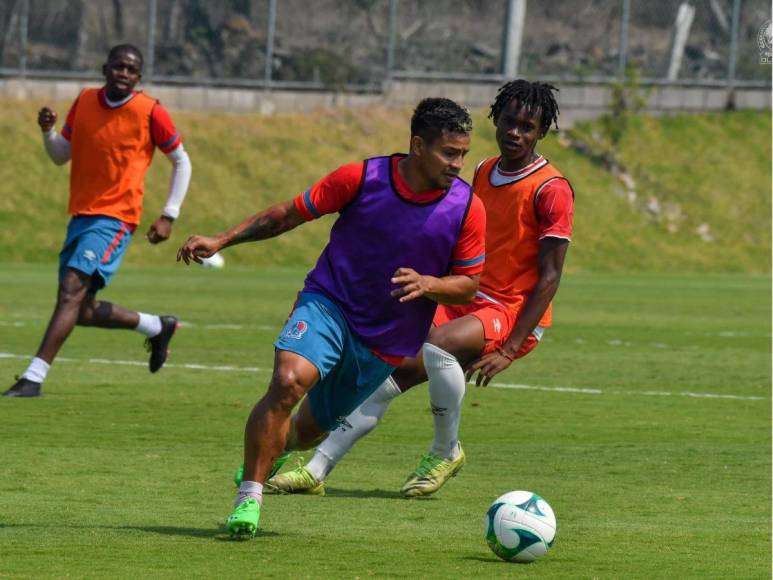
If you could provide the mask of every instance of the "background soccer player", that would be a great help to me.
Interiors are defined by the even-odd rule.
[[[484,259],[485,215],[481,203],[458,176],[470,143],[471,120],[467,111],[448,99],[426,99],[418,105],[412,118],[409,154],[373,158],[339,168],[301,195],[259,213],[226,232],[213,237],[192,236],[177,254],[187,263],[235,244],[278,236],[307,221],[335,211],[340,214],[332,228],[330,240],[307,279],[295,307],[276,343],[273,375],[266,394],[253,408],[245,429],[244,477],[227,528],[234,535],[253,536],[259,522],[263,483],[273,468],[277,469],[285,450],[313,447],[387,379],[403,358],[416,356],[430,328],[437,304],[461,304],[473,300]],[[291,422],[291,411],[308,391],[308,396]]]
[[[445,305],[438,307],[433,327],[423,348],[423,359],[408,360],[334,432],[321,444],[307,465],[274,477],[268,484],[285,492],[324,493],[324,479],[351,447],[379,423],[390,402],[398,395],[429,377],[429,391],[436,432],[431,448],[400,490],[406,498],[432,494],[463,467],[466,458],[458,441],[461,405],[465,389],[465,373],[477,376],[476,384],[485,385],[515,360],[528,354],[537,346],[545,328],[551,325],[551,301],[558,288],[572,229],[574,195],[569,183],[549,161],[534,151],[537,143],[557,120],[558,108],[553,92],[555,87],[544,83],[516,80],[501,86],[489,113],[496,127],[496,137],[501,155],[482,161],[475,171],[473,189],[482,201],[487,213],[486,261],[475,301],[468,305]]]
[[[69,212],[72,216],[60,256],[59,285],[56,305],[39,348],[26,371],[4,395],[15,397],[33,397],[41,395],[41,386],[57,353],[76,325],[135,330],[149,338],[150,352],[149,368],[152,373],[158,371],[167,359],[167,348],[178,323],[173,316],[160,316],[132,311],[106,301],[96,299],[96,293],[107,285],[117,270],[142,213],[145,175],[157,146],[174,165],[168,199],[162,214],[149,228],[146,237],[150,243],[157,244],[168,239],[187,191],[191,173],[191,163],[168,113],[157,101],[134,89],[141,78],[143,59],[141,52],[133,45],[123,44],[111,49],[103,69],[105,84],[101,89],[84,89],[70,108],[61,136],[54,130],[58,113],[46,107],[39,112],[38,123],[43,132],[45,149],[52,160],[59,165],[71,160]]]

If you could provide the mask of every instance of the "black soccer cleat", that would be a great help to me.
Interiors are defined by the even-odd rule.
[[[15,384],[3,393],[3,396],[12,397],[37,397],[42,395],[41,390],[42,384],[39,382],[35,382],[25,378],[18,378]]]
[[[178,326],[178,321],[174,316],[166,315],[160,317],[162,325],[162,329],[159,334],[146,340],[146,346],[150,352],[149,365],[150,372],[154,373],[161,369],[168,357],[168,346]]]

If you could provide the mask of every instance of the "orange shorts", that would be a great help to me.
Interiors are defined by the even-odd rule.
[[[475,317],[482,323],[484,330],[485,346],[482,355],[490,353],[501,347],[510,335],[516,323],[516,314],[504,306],[476,296],[472,303],[461,305],[438,305],[433,323],[436,327],[456,319],[468,315]],[[533,350],[539,343],[542,333],[541,327],[537,327],[533,333],[529,335],[520,348],[515,357],[520,358],[525,356]]]

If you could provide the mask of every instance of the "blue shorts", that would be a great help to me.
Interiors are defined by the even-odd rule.
[[[300,293],[295,307],[274,345],[277,349],[293,352],[310,361],[319,371],[320,379],[308,393],[312,414],[319,427],[324,431],[332,431],[347,416],[363,402],[390,376],[395,367],[381,359],[359,341],[351,332],[348,324],[335,304],[320,293]]]
[[[60,254],[59,265],[59,280],[61,281],[67,269],[75,269],[91,277],[90,292],[95,292],[105,287],[119,267],[126,249],[132,237],[134,227],[114,218],[103,216],[74,216],[68,225],[67,236]]]

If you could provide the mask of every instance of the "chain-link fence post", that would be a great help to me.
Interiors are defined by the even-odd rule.
[[[729,89],[732,90],[735,82],[736,66],[737,55],[738,33],[740,16],[741,0],[734,0],[730,33],[730,43],[728,69],[727,82]]]
[[[396,36],[397,18],[398,0],[390,0],[389,3],[388,28],[387,50],[386,59],[386,78],[387,82],[391,81],[393,71],[395,64],[395,52]]]
[[[144,71],[144,77],[147,84],[152,83],[154,71],[155,41],[156,16],[157,10],[157,0],[148,0],[148,19],[147,44]]]
[[[625,71],[627,64],[628,36],[628,31],[630,16],[630,0],[622,0],[622,12],[620,26],[619,53],[618,58],[618,78],[621,82],[625,77]]]
[[[276,0],[270,0],[268,6],[267,37],[265,51],[265,59],[264,78],[265,86],[268,88],[271,84],[273,72],[273,56],[277,7]]]
[[[20,17],[19,20],[19,73],[21,78],[25,78],[27,70],[27,52],[28,30],[29,8],[29,0],[22,0]]]
[[[507,0],[503,48],[502,68],[502,72],[506,79],[511,80],[515,78],[518,74],[522,42],[527,0]]]

